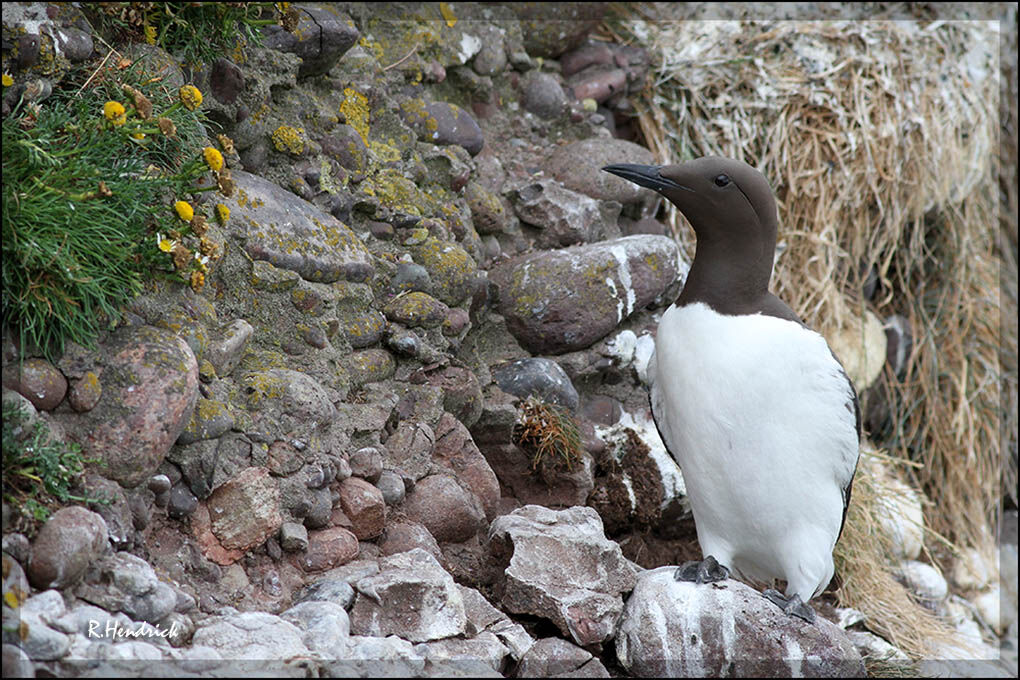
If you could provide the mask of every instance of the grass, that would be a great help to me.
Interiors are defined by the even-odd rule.
[[[3,121],[2,235],[4,246],[2,321],[19,338],[23,357],[38,352],[52,359],[61,354],[67,340],[91,347],[99,331],[119,317],[119,307],[140,292],[143,279],[154,272],[177,273],[179,280],[192,282],[196,271],[204,277],[204,263],[179,257],[185,237],[195,236],[204,226],[170,208],[173,202],[216,186],[200,187],[195,182],[209,171],[201,150],[205,138],[204,119],[196,104],[195,88],[173,92],[147,72],[144,60],[125,66],[107,58],[96,70],[81,69],[70,74],[42,104],[20,102]],[[162,253],[155,235],[167,233]]]
[[[40,419],[29,425],[27,414],[17,403],[9,401],[3,404],[2,448],[3,466],[3,501],[11,506],[28,524],[25,530],[31,535],[39,524],[46,521],[54,509],[70,502],[101,503],[108,501],[74,493],[87,464],[96,460],[82,458],[80,445],[72,442],[66,443],[55,439]]]
[[[514,444],[532,456],[532,470],[538,469],[542,465],[558,468],[572,469],[574,462],[579,460],[582,450],[579,429],[576,421],[566,409],[543,401],[531,395],[519,405],[518,418],[512,430],[512,440]]]

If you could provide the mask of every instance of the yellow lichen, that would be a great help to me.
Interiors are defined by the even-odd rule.
[[[369,113],[368,98],[363,94],[352,88],[344,88],[344,99],[339,106],[339,110],[344,116],[348,124],[358,132],[367,147],[369,136]]]
[[[274,146],[278,151],[291,153],[295,155],[301,154],[305,150],[304,128],[295,128],[285,125],[281,125],[273,132],[271,136]]]

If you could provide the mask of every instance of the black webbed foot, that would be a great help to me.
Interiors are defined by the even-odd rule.
[[[674,574],[674,579],[680,581],[693,582],[699,584],[710,583],[723,580],[729,577],[729,568],[719,564],[713,556],[709,555],[703,561],[689,561],[678,567]]]
[[[773,589],[768,589],[763,592],[764,597],[781,608],[786,614],[796,616],[809,623],[815,623],[815,611],[797,595],[788,598],[777,591]]]

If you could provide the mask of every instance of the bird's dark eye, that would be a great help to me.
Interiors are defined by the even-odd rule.
[[[723,187],[729,184],[731,180],[726,174],[720,174],[714,178],[714,182],[718,187]]]

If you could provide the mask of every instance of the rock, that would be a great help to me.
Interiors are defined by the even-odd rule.
[[[276,24],[265,26],[263,33],[263,45],[267,48],[294,54],[302,59],[297,75],[302,78],[327,73],[357,41],[360,35],[351,18],[329,3],[304,3],[294,8],[299,18],[296,26],[289,31]]]
[[[284,522],[280,528],[280,545],[283,550],[290,552],[298,552],[306,550],[309,544],[307,528],[302,524],[291,522]]]
[[[875,515],[879,522],[879,527],[889,538],[894,556],[904,560],[915,560],[919,555],[923,545],[924,531],[924,519],[920,498],[915,490],[908,485],[893,476],[884,463],[869,457],[867,464],[871,466],[871,473],[875,478],[877,488],[882,492],[876,495],[877,502]]]
[[[556,78],[549,74],[534,70],[528,72],[522,77],[520,85],[522,92],[522,104],[525,110],[545,119],[553,119],[559,117],[564,112],[566,105],[566,97],[562,88]]]
[[[396,369],[396,362],[393,356],[389,351],[379,348],[370,348],[351,353],[347,362],[346,367],[350,374],[352,384],[361,385],[371,382],[378,382],[387,379],[393,375]]]
[[[219,57],[213,62],[209,76],[209,92],[214,98],[227,105],[231,105],[235,103],[238,97],[245,89],[245,80],[240,68],[226,57]]]
[[[57,588],[61,589],[73,584],[85,573],[86,568],[107,550],[108,532],[105,522],[101,516],[82,507],[72,506],[58,509],[41,528],[32,545],[32,554],[28,564],[27,573],[30,583],[37,589]]]
[[[443,409],[452,414],[467,427],[471,427],[480,417],[482,409],[482,394],[478,379],[473,372],[465,368],[454,366],[448,366],[429,371],[424,371],[420,374],[420,380],[441,389],[443,394]],[[413,375],[410,379],[416,383],[419,379],[418,375]]]
[[[530,57],[554,58],[577,47],[584,42],[589,33],[597,27],[605,14],[608,4],[604,2],[593,2],[558,6],[554,7],[543,3],[523,3],[508,6],[517,16],[520,21],[521,33],[524,39],[524,48]]]
[[[385,317],[377,311],[371,310],[361,314],[357,314],[345,320],[343,327],[344,333],[352,348],[359,349],[373,345],[379,342],[383,335],[386,324]]]
[[[420,549],[381,558],[379,574],[358,580],[354,585],[359,594],[350,613],[352,634],[369,635],[380,637],[396,634],[412,642],[422,642],[460,635],[464,633],[466,622],[462,597],[453,579],[427,551]]]
[[[533,395],[539,397],[542,401],[556,404],[573,412],[577,410],[579,402],[578,393],[569,377],[560,365],[552,360],[539,357],[521,359],[494,369],[492,373],[496,384],[505,392],[523,399]]]
[[[948,585],[944,577],[931,565],[913,560],[908,560],[901,563],[899,570],[900,579],[922,604],[934,610],[948,595]]]
[[[506,319],[508,329],[524,348],[536,354],[556,354],[585,348],[606,335],[633,312],[651,303],[684,280],[687,268],[675,243],[667,237],[631,236],[600,243],[521,255],[495,265],[489,272],[489,279],[499,287],[500,312]]]
[[[425,668],[425,658],[415,650],[411,643],[395,635],[385,637],[353,635],[348,639],[347,654],[342,658],[330,661],[325,664],[326,674],[331,677],[420,677]]]
[[[130,489],[152,476],[190,420],[198,395],[198,369],[194,354],[185,341],[166,330],[144,325],[120,327],[101,349],[105,359],[102,395],[95,407],[86,413],[62,420],[70,437],[81,444],[85,456],[100,459],[104,466],[103,475]]]
[[[448,469],[463,487],[474,495],[479,501],[487,519],[491,521],[497,514],[500,498],[500,491],[498,479],[472,439],[469,430],[450,413],[444,413],[435,431],[436,441],[433,451],[433,461]]]
[[[310,505],[308,510],[304,517],[304,523],[307,528],[312,529],[318,529],[328,526],[332,520],[334,510],[333,505],[332,493],[330,489],[324,488],[311,490],[310,501]]]
[[[12,644],[3,643],[2,648],[2,665],[5,677],[18,678],[31,678],[35,677],[35,671],[30,657],[19,647]]]
[[[416,132],[420,140],[441,146],[458,145],[464,148],[472,156],[478,155],[484,144],[484,136],[476,121],[467,111],[456,105],[444,102],[429,102],[419,109],[413,106],[401,106],[401,113],[404,119]]]
[[[70,381],[70,386],[67,397],[70,407],[79,413],[88,411],[95,407],[102,395],[102,386],[98,374],[93,371],[88,371],[80,378]]]
[[[632,589],[635,581],[634,567],[623,557],[618,544],[605,538],[601,520],[592,508],[575,507],[560,511],[529,505],[497,518],[489,529],[489,553],[504,572],[496,586],[502,606],[509,612],[539,616],[550,620],[579,645],[583,646],[606,641],[615,635],[618,617],[623,610],[622,594]]]
[[[212,617],[195,631],[192,641],[193,646],[205,646],[216,650],[223,658],[239,661],[283,661],[297,656],[306,657],[311,653],[303,643],[303,634],[300,628],[272,614],[257,612],[247,612],[232,615]]]
[[[492,632],[506,645],[511,656],[515,661],[519,661],[534,643],[534,639],[522,626],[511,621],[507,615],[495,607],[476,589],[458,585],[464,602],[467,625],[466,635],[474,636],[484,631]]]
[[[606,102],[615,96],[626,92],[627,74],[624,69],[605,69],[583,74],[572,87],[572,93],[575,99],[581,101],[590,99],[600,104]]]
[[[396,430],[386,441],[386,448],[389,453],[388,460],[389,464],[400,468],[418,480],[425,476],[431,468],[431,457],[435,442],[435,434],[433,430],[427,423],[404,420],[398,426]]]
[[[613,63],[614,57],[612,49],[604,43],[598,42],[589,42],[577,49],[565,54],[560,58],[561,72],[564,77],[568,77],[577,73],[590,66],[605,66]]]
[[[421,479],[407,495],[403,507],[405,512],[409,518],[424,525],[439,543],[462,542],[474,537],[485,524],[485,512],[477,496],[463,488],[454,477],[447,474],[435,474]]]
[[[372,257],[360,240],[348,227],[335,218],[269,181],[242,171],[235,171],[232,176],[236,184],[236,192],[233,198],[222,200],[232,213],[226,227],[228,234],[244,243],[244,250],[252,260],[269,262],[275,267],[294,272],[309,282],[329,283],[342,279],[361,282],[372,269]],[[228,248],[224,261],[232,258]],[[239,260],[236,266],[246,268]]]
[[[431,554],[438,562],[443,560],[441,549],[432,534],[420,523],[407,521],[393,522],[387,527],[383,536],[379,542],[380,551],[382,555],[387,556],[412,550],[417,548],[422,549]]]
[[[314,600],[309,600],[295,605],[281,614],[282,619],[293,624],[302,631],[304,644],[311,650],[320,654],[326,658],[339,658],[345,656],[347,643],[350,633],[350,623],[348,615],[343,607],[333,602]]]
[[[786,614],[756,591],[740,582],[729,580],[709,586],[677,581],[674,577],[676,567],[668,566],[644,572],[638,578],[621,620],[616,642],[617,657],[630,674],[649,677],[738,675],[743,676],[777,676],[860,677],[865,674],[864,665],[854,645],[839,627],[820,616],[811,624]]]
[[[352,524],[352,531],[359,540],[367,540],[379,536],[385,527],[386,513],[386,505],[381,492],[369,482],[358,477],[351,477],[340,483],[340,505]]]
[[[351,469],[351,473],[366,480],[371,483],[376,483],[383,471],[383,456],[377,448],[373,447],[363,447],[350,455],[349,462]]]
[[[197,401],[190,421],[177,439],[177,444],[186,445],[202,440],[216,439],[231,429],[234,424],[234,418],[225,404],[219,401],[200,397]]]
[[[397,294],[404,292],[417,291],[428,293],[431,289],[431,278],[427,270],[422,266],[413,262],[402,261],[397,264],[396,272],[390,282],[390,289]]]
[[[122,611],[135,621],[145,621],[154,625],[173,611],[177,604],[177,592],[170,586],[160,581],[152,567],[145,560],[126,552],[120,552],[104,558],[90,565],[83,581],[74,591],[77,596],[108,611]]]
[[[358,539],[352,532],[342,527],[333,527],[309,533],[307,553],[300,560],[301,566],[305,571],[312,572],[327,570],[347,563],[356,558],[359,553]]]
[[[387,303],[383,310],[386,317],[390,320],[411,327],[434,328],[438,326],[446,319],[449,309],[446,305],[427,294],[419,291],[414,291],[400,294]]]
[[[382,494],[385,502],[389,506],[394,506],[399,504],[403,501],[406,492],[403,480],[399,474],[391,470],[383,470],[375,484]]]
[[[50,627],[47,623],[56,620],[65,613],[65,605],[58,590],[47,590],[26,600],[16,614],[17,622],[12,631],[4,627],[3,638],[4,645],[17,644],[25,654],[34,661],[55,661],[65,656],[71,644],[69,636]],[[8,621],[9,610],[5,608],[3,620]],[[5,677],[8,671],[4,668]]]
[[[368,167],[368,153],[365,142],[357,131],[349,125],[342,124],[335,127],[328,136],[323,137],[320,141],[320,145],[324,154],[336,160],[340,166],[351,171],[351,181],[359,182],[365,177],[365,173]]]
[[[472,67],[477,74],[483,76],[494,76],[500,74],[505,68],[507,64],[507,59],[504,40],[498,38],[483,41],[481,48],[474,57],[472,63]]]
[[[57,407],[67,393],[68,383],[63,374],[51,363],[43,359],[29,358],[19,364],[15,361],[3,366],[3,386],[16,391],[29,399],[39,411],[48,411]]]
[[[405,244],[411,251],[415,261],[428,270],[432,283],[432,295],[448,306],[456,306],[465,300],[473,291],[472,285],[477,275],[477,264],[460,244],[432,237],[423,228],[414,231]]]
[[[253,327],[246,321],[242,319],[237,319],[211,334],[204,358],[210,362],[214,368],[217,376],[226,377],[231,373],[243,354],[254,331]]]
[[[628,163],[654,165],[657,161],[648,149],[626,140],[596,137],[578,141],[554,148],[543,164],[543,169],[566,188],[596,199],[616,201],[622,204],[637,204],[648,200],[649,192],[635,184],[602,170],[604,166],[617,163]]]
[[[518,677],[538,678],[555,677],[611,677],[603,665],[589,652],[565,640],[558,638],[544,638],[535,642],[521,659],[517,673]]]
[[[330,578],[322,578],[304,588],[300,594],[295,600],[295,604],[310,601],[325,601],[336,604],[348,611],[353,604],[356,595],[354,590],[347,581]]]
[[[182,482],[173,487],[169,493],[169,498],[167,504],[167,513],[171,518],[181,520],[194,513],[198,505],[198,499],[188,486]]]
[[[547,177],[541,177],[515,188],[511,194],[514,209],[521,221],[540,230],[536,238],[536,246],[543,248],[560,248],[566,246],[597,241],[619,234],[618,230],[614,233],[615,225],[605,223],[598,201],[563,187],[559,182]]]
[[[502,678],[500,670],[509,651],[492,632],[484,632],[470,639],[450,638],[417,644],[414,650],[426,657],[426,674],[445,676],[454,673],[476,677],[485,677]]]
[[[510,215],[501,198],[478,182],[469,181],[464,190],[464,197],[468,204],[471,214],[473,226],[480,235],[489,235],[502,233],[506,231],[510,224]]]
[[[224,548],[245,551],[262,544],[269,537],[278,531],[283,521],[279,511],[280,499],[277,487],[270,477],[268,469],[252,467],[246,469],[231,480],[216,488],[206,501],[211,519],[211,529]]]
[[[105,498],[107,502],[94,504],[95,512],[102,517],[106,526],[108,538],[114,546],[125,547],[132,542],[135,536],[135,528],[131,508],[123,489],[119,484],[94,473],[86,473],[84,479],[85,495],[90,498]]]

